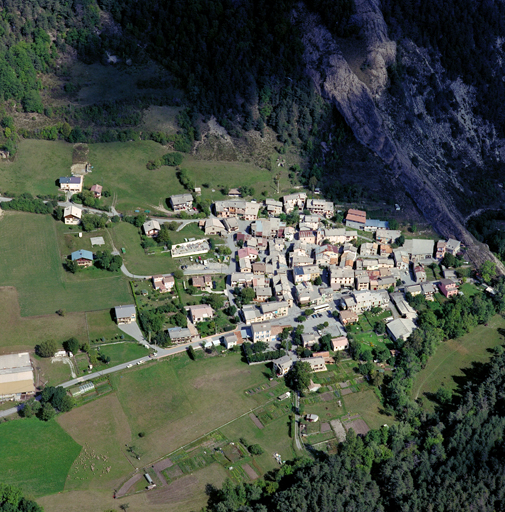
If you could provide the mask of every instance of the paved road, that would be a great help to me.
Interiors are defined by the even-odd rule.
[[[294,396],[295,396],[295,406],[296,410],[295,414],[294,431],[294,436],[296,448],[301,451],[303,450],[303,447],[301,442],[299,438],[299,427],[300,417],[298,413],[299,409],[299,396],[297,392],[296,392]]]

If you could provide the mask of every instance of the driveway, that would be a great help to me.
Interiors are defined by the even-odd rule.
[[[149,344],[145,339],[137,323],[138,322],[133,322],[129,324],[119,324],[118,327],[119,329],[133,338],[148,348],[150,348]]]

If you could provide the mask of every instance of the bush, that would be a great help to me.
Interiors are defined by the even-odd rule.
[[[54,357],[55,354],[58,349],[58,344],[53,340],[48,340],[41,342],[36,348],[36,352],[39,356],[44,357]]]

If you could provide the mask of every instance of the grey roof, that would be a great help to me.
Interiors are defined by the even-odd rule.
[[[194,197],[190,194],[178,194],[176,195],[172,195],[170,199],[173,205],[186,204],[184,203],[192,202]]]
[[[402,247],[405,250],[410,254],[415,255],[424,255],[428,254],[432,255],[434,250],[434,246],[435,244],[434,240],[426,239],[407,239]]]
[[[416,329],[416,325],[412,320],[400,318],[392,321],[387,324],[387,327],[395,339],[401,338],[405,340],[409,337],[412,332]]]
[[[167,329],[167,331],[171,339],[178,339],[182,338],[191,337],[191,332],[188,328],[178,327],[175,327]]]
[[[136,313],[135,305],[131,304],[129,305],[124,305],[115,307],[115,312],[116,318],[122,318],[131,317],[135,315]]]
[[[82,258],[93,261],[93,254],[91,251],[85,250],[78,250],[80,251],[75,251],[71,253],[71,260],[74,261],[78,259],[82,259]]]

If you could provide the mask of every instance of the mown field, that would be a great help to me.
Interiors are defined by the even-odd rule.
[[[60,309],[70,312],[103,309],[130,302],[131,298],[127,280],[122,275],[103,272],[80,273],[72,275],[63,269],[61,257],[59,252],[54,221],[50,216],[16,212],[5,212],[0,220],[0,286],[15,286],[18,292],[21,316],[30,316],[51,314]]]
[[[38,497],[63,491],[68,472],[81,450],[81,446],[53,420],[47,422],[43,422],[37,419],[27,419],[18,421],[11,421],[0,424],[0,443],[1,477],[2,483],[20,486],[26,495]]]
[[[435,353],[430,359],[426,367],[417,374],[414,380],[412,396],[416,398],[434,393],[442,386],[448,389],[455,389],[465,378],[473,362],[484,363],[490,359],[494,347],[504,344],[504,337],[499,331],[505,328],[505,320],[501,315],[496,315],[485,325],[479,325],[468,334],[456,340],[450,340],[443,343],[438,347]],[[433,403],[425,400],[425,404],[429,409],[433,409]]]
[[[25,350],[31,350],[42,340],[51,338],[61,342],[71,337],[75,337],[82,342],[87,341],[86,322],[84,313],[80,312],[68,313],[63,317],[54,313],[47,315],[31,317],[21,317],[21,313],[18,298],[18,290],[14,287],[2,287],[0,289],[0,353],[7,353]]]

